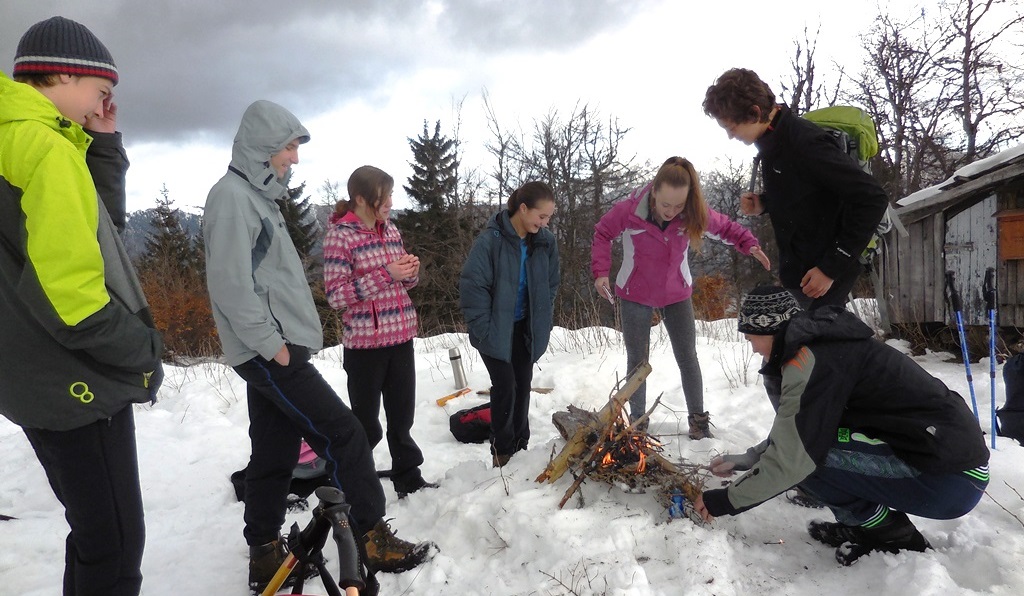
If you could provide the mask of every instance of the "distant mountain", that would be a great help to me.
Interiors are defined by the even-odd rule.
[[[155,230],[152,223],[156,216],[156,208],[145,209],[127,214],[125,231],[122,239],[129,255],[133,260],[145,254],[147,241]],[[179,217],[182,226],[189,236],[194,238],[201,234],[201,227],[202,219],[201,214],[178,210]]]
[[[143,255],[146,250],[146,242],[154,231],[154,227],[152,223],[156,216],[156,208],[145,209],[127,214],[123,241],[129,255],[133,260]],[[197,238],[201,233],[202,213],[192,213],[178,209],[179,217],[183,227],[190,237]],[[313,204],[320,232],[318,236],[321,240],[326,226],[330,214],[333,210],[333,206]],[[319,242],[314,250],[314,254],[319,254]]]

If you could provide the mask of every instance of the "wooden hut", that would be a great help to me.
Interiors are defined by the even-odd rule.
[[[900,199],[896,213],[907,234],[895,228],[886,235],[879,266],[890,319],[895,324],[948,323],[953,319],[945,299],[945,273],[951,270],[964,303],[963,314],[965,325],[988,325],[988,315],[982,293],[983,282],[987,268],[995,268],[998,291],[998,326],[1024,328],[1024,144],[959,169],[949,180]]]

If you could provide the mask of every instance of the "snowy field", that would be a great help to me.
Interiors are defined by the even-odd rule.
[[[463,334],[416,339],[418,410],[414,435],[425,454],[424,476],[442,487],[398,500],[388,480],[384,484],[389,515],[401,538],[436,541],[441,551],[431,562],[401,575],[380,574],[383,595],[727,595],[916,594],[1024,594],[1024,448],[1001,436],[992,455],[990,489],[974,512],[956,521],[913,520],[935,548],[925,553],[873,554],[847,569],[836,564],[832,549],[813,542],[804,531],[808,520],[831,518],[827,511],[798,508],[780,497],[739,516],[718,518],[711,527],[700,527],[685,518],[672,520],[651,494],[628,494],[615,487],[589,482],[582,487],[583,505],[574,496],[561,511],[557,505],[572,479],[567,476],[552,485],[533,482],[562,443],[550,416],[570,404],[596,410],[604,404],[617,377],[625,374],[625,355],[617,332],[605,329],[555,330],[550,349],[536,368],[534,386],[554,388],[548,395],[532,394],[530,447],[501,471],[492,468],[487,446],[458,444],[448,430],[448,415],[487,399],[472,393],[439,408],[434,400],[454,390],[447,348],[459,346],[473,390],[489,388],[487,371]],[[156,407],[137,407],[136,418],[148,537],[144,565],[144,595],[247,595],[247,550],[242,537],[242,505],[236,501],[228,475],[246,465],[249,449],[244,385],[233,371],[219,364],[169,368]],[[654,328],[648,402],[663,392],[663,406],[652,418],[651,432],[662,437],[667,458],[705,464],[715,453],[740,451],[764,438],[773,414],[756,373],[760,361],[735,332],[735,319],[699,324],[698,348],[715,439],[688,441],[680,379],[662,328]],[[60,593],[66,527],[62,513],[21,430],[0,417],[0,512],[18,519],[0,522],[0,595],[52,596]],[[916,361],[969,400],[963,367],[948,354],[929,354]],[[346,383],[339,347],[319,353],[314,363],[343,396]],[[984,430],[989,431],[989,363],[973,365]],[[391,467],[385,443],[374,452],[379,469]],[[317,578],[307,583],[306,594],[327,594]],[[304,526],[309,514],[295,513],[288,519]],[[1000,380],[998,404],[1004,399]]]

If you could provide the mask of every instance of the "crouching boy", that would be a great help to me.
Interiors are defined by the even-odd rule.
[[[836,548],[835,557],[844,566],[871,552],[923,551],[931,547],[906,514],[935,519],[955,519],[974,509],[988,483],[988,453],[980,426],[963,399],[907,356],[873,338],[873,331],[841,306],[828,306],[807,312],[801,310],[789,290],[779,287],[759,287],[743,298],[738,329],[766,361],[765,369],[782,377],[782,397],[767,441],[741,455],[723,455],[710,461],[713,473],[725,477],[740,469],[747,471],[727,488],[705,491],[694,506],[705,520],[741,513],[798,484],[830,507],[836,522],[812,521],[807,530],[815,540]]]

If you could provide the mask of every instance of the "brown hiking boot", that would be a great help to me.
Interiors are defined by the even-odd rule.
[[[249,588],[255,595],[263,592],[287,557],[289,552],[286,541],[280,535],[277,539],[262,545],[249,547]],[[318,570],[313,564],[307,563],[305,569],[301,570],[304,579],[308,579],[318,575]],[[281,587],[292,587],[300,574],[300,569],[293,569],[291,573]]]
[[[501,468],[505,466],[512,458],[512,454],[505,455],[493,454],[492,459],[492,467],[497,468]]]
[[[433,542],[422,542],[415,544],[397,538],[387,522],[382,519],[369,531],[364,534],[363,538],[367,559],[366,563],[371,570],[389,573],[395,573],[411,569],[430,559],[437,548]]]
[[[690,440],[698,440],[706,438],[713,438],[714,436],[709,428],[710,422],[710,417],[708,412],[688,414],[689,429],[688,433]]]

